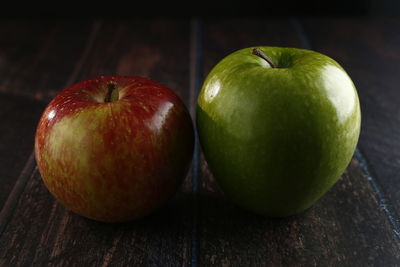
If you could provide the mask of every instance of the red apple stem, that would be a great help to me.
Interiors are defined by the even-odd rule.
[[[115,97],[115,93],[119,93],[114,91],[117,90],[118,90],[115,84],[111,82],[107,84],[107,91],[104,101],[107,102],[112,102],[116,100]]]
[[[262,52],[257,48],[253,48],[252,53],[253,54],[258,56],[262,58],[267,61],[272,68],[276,68],[276,66],[271,59]]]

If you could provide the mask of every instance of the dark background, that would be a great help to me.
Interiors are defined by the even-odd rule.
[[[232,0],[214,1],[210,0],[198,1],[119,1],[45,1],[41,2],[35,1],[23,2],[17,1],[7,0],[2,2],[0,12],[0,18],[114,18],[146,16],[147,17],[189,17],[193,16],[210,17],[239,17],[260,16],[264,17],[297,16],[395,16],[400,15],[400,1],[392,0],[344,0],[328,1],[316,0],[298,1],[292,0],[288,1],[280,0],[269,1],[255,0]]]

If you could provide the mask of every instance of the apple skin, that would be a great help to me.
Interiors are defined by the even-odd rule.
[[[348,166],[356,147],[360,131],[361,117],[359,100],[354,84],[340,65],[329,57],[313,51],[293,48],[257,47],[276,64],[278,68],[273,68],[262,58],[252,53],[253,47],[237,50],[223,59],[208,74],[198,98],[196,121],[200,143],[209,166],[220,187],[233,202],[246,209],[270,217],[283,217],[300,213],[307,209],[335,184]]]
[[[104,222],[122,222],[140,218],[151,213],[166,203],[177,191],[186,175],[192,160],[194,145],[194,133],[193,122],[184,104],[174,92],[161,84],[146,78],[122,76],[103,76],[77,83],[65,89],[51,101],[45,110],[38,124],[35,139],[35,156],[40,173],[46,186],[56,199],[68,209],[85,217]],[[119,90],[119,99],[111,102],[104,102],[110,84]]]

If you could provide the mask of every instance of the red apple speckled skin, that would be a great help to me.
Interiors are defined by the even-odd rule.
[[[175,93],[163,85],[146,78],[122,76],[102,76],[75,84],[65,89],[49,103],[38,124],[35,140],[35,156],[44,183],[57,200],[67,208],[83,216],[100,221],[111,222],[129,221],[145,216],[163,205],[175,194],[186,175],[192,159],[194,144],[194,132],[191,117],[183,103]],[[112,102],[105,102],[107,91],[110,84],[119,90],[119,99]]]

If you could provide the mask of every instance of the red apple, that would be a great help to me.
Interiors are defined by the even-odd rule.
[[[186,175],[192,159],[194,144],[194,132],[191,118],[184,104],[174,92],[163,85],[146,78],[121,76],[102,76],[89,80],[80,82],[65,89],[51,101],[45,110],[38,124],[35,140],[35,155],[40,173],[45,184],[54,197],[68,209],[88,218],[108,222],[117,222],[133,220],[145,216],[163,205],[175,194]]]

